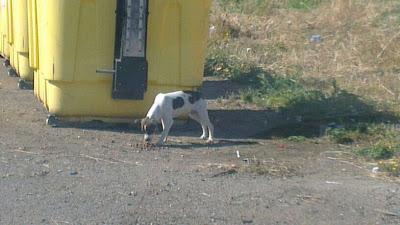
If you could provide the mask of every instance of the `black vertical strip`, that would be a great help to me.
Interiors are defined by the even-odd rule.
[[[125,11],[126,5],[126,0],[115,0],[117,1],[116,16],[116,25],[115,44],[115,53],[114,55],[116,59],[120,59],[122,55],[122,49],[121,51],[122,45],[122,36],[124,24],[124,19],[126,16],[126,9]]]
[[[149,13],[150,15],[149,10],[150,0],[145,0],[146,4],[145,21],[146,19],[145,28],[145,59],[147,63],[147,48],[148,42],[147,44],[148,37],[147,39],[148,35]],[[148,69],[149,68],[146,68],[147,72],[146,70],[145,84],[144,91],[147,92],[148,86]],[[148,65],[146,66],[148,67]]]
[[[113,78],[112,99],[120,99],[143,100],[144,94],[147,90],[148,75],[147,52],[147,45],[149,5],[149,0],[144,0],[145,4],[144,13],[145,20],[144,29],[145,34],[144,53],[144,57],[134,57],[124,56],[124,49],[126,46],[125,40],[127,29],[127,9],[129,1],[133,1],[136,3],[140,0],[117,0],[116,15],[116,24],[115,43],[114,58],[115,56],[114,66],[115,72]]]

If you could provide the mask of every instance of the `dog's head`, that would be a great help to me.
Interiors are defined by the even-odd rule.
[[[152,135],[156,132],[158,124],[157,121],[154,120],[147,117],[141,120],[141,128],[144,133],[144,141],[146,142],[150,142],[152,138]]]

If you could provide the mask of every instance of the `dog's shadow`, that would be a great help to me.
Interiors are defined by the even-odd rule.
[[[259,144],[259,142],[253,141],[249,141],[233,140],[219,139],[221,140],[216,140],[212,143],[200,142],[186,142],[168,141],[165,145],[165,147],[171,148],[182,149],[190,149],[209,148],[211,149],[214,148],[230,147],[234,146],[255,145]]]

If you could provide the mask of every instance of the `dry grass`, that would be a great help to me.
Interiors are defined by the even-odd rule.
[[[267,70],[282,75],[298,76],[304,78],[315,78],[323,81],[331,79],[336,79],[340,87],[367,100],[377,103],[381,109],[400,112],[400,2],[387,0],[327,0],[311,9],[301,10],[286,7],[289,1],[280,1],[257,1],[266,3],[261,7],[251,6],[256,1],[252,0],[241,10],[248,13],[239,13],[222,7],[215,2],[211,19],[212,29],[210,36],[209,53],[213,55],[222,53],[244,61],[254,63]],[[322,43],[313,43],[308,39],[315,34],[322,35]],[[256,13],[251,13],[252,7],[258,9]]]

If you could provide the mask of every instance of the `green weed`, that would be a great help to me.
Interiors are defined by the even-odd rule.
[[[373,146],[361,149],[357,151],[358,154],[368,159],[378,160],[389,159],[393,157],[395,153],[396,152],[400,151],[400,145],[393,145],[389,143],[385,142],[379,142],[373,145]]]
[[[289,140],[287,141],[298,142],[303,142],[307,140],[307,138],[303,136],[291,136],[287,138]]]
[[[386,161],[382,161],[378,162],[379,171],[388,173],[390,177],[391,176],[398,177],[400,176],[400,157],[397,157],[397,158],[390,160]]]
[[[359,137],[359,133],[356,131],[352,130],[348,130],[344,128],[339,128],[341,129],[329,129],[327,132],[327,133],[332,140],[336,143],[341,144],[350,144],[354,142]]]
[[[323,2],[323,0],[289,0],[288,3],[288,7],[290,8],[304,10],[310,10],[314,8]]]

